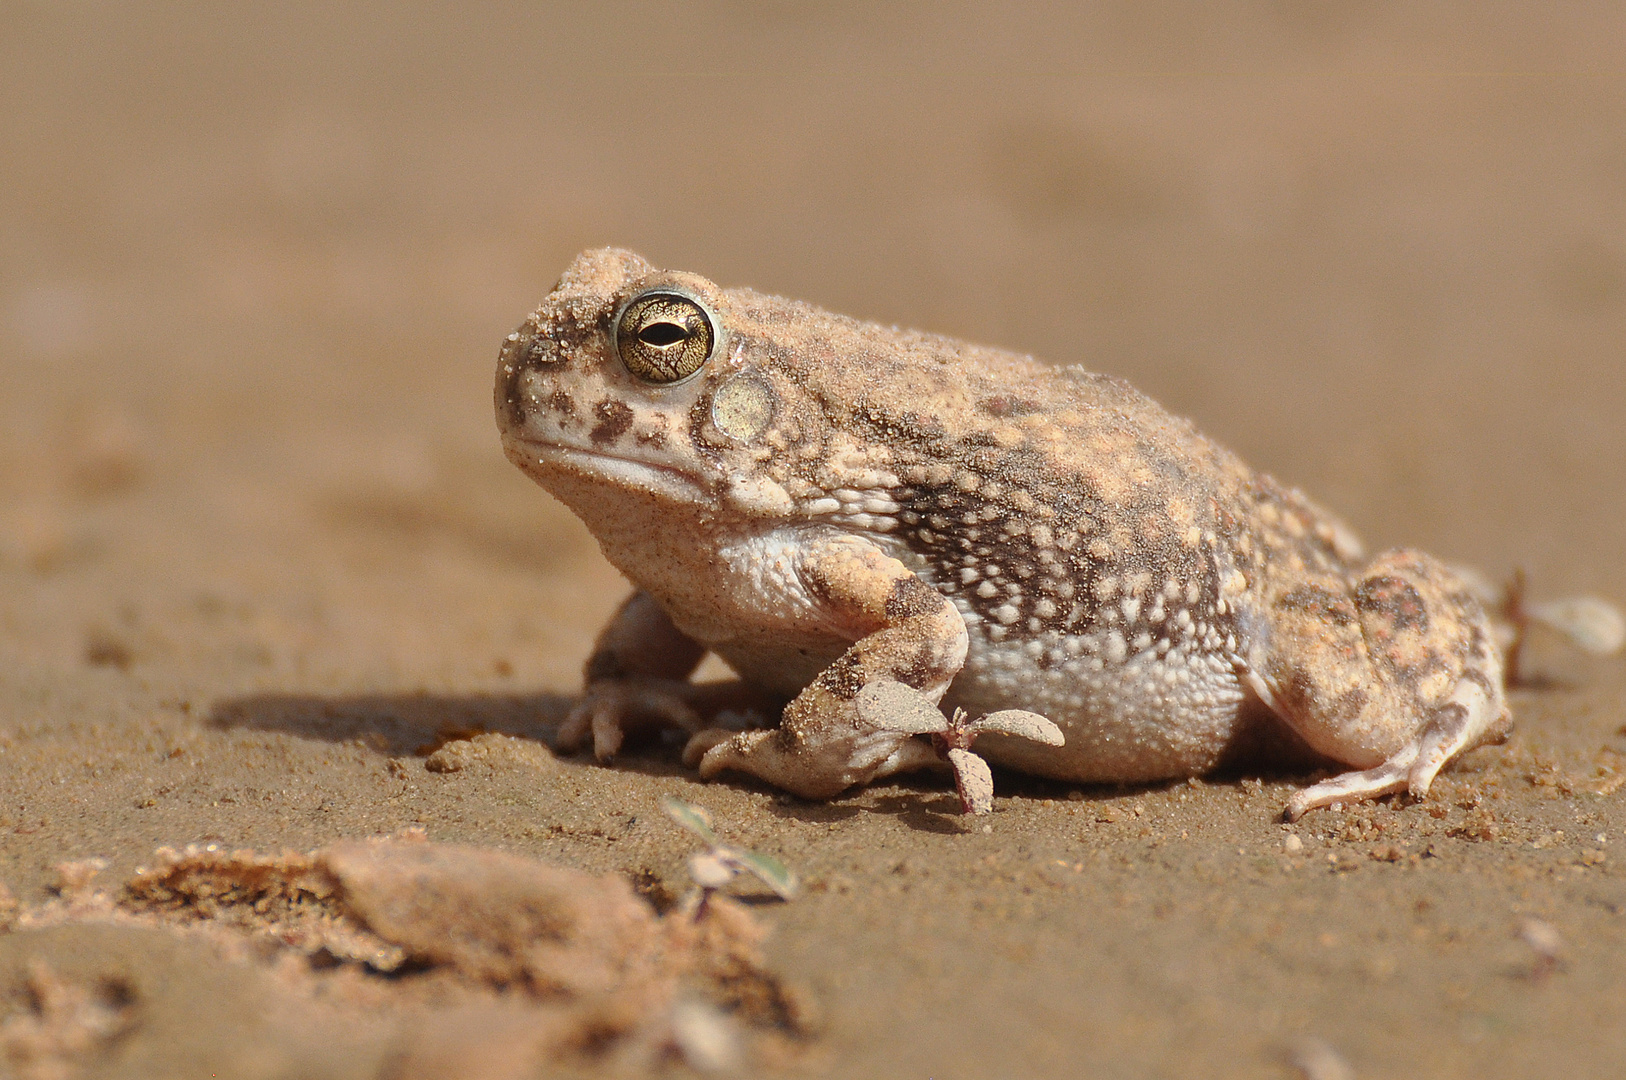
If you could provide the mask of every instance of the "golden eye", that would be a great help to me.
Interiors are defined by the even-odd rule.
[[[616,327],[616,347],[627,369],[639,378],[656,383],[671,383],[684,379],[699,369],[711,355],[715,344],[715,331],[707,312],[692,299],[676,293],[654,292],[637,298],[623,311]]]

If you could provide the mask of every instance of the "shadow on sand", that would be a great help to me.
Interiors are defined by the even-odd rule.
[[[213,704],[207,722],[219,727],[283,732],[303,738],[341,743],[356,742],[392,756],[427,755],[446,742],[487,731],[537,740],[551,747],[554,733],[574,699],[560,694],[485,694],[439,695],[423,693],[332,696],[268,693],[225,699]]]
[[[576,698],[558,693],[441,695],[422,693],[333,696],[270,693],[223,699],[211,708],[207,721],[217,727],[282,732],[302,738],[358,744],[395,757],[426,756],[448,742],[490,732],[535,740],[553,750],[557,730]],[[950,834],[970,831],[974,821],[962,814],[947,769],[891,778],[824,803],[791,797],[752,777],[732,773],[720,782],[777,795],[770,812],[803,821],[834,822],[867,812],[893,815],[912,830]],[[996,785],[1001,796],[1045,800],[1109,800],[1186,783],[1182,780],[1135,784],[1077,785],[996,769]],[[657,737],[630,738],[622,754],[611,764],[598,764],[587,752],[561,759],[580,768],[610,768],[654,777],[695,776],[679,762],[682,734],[673,730]],[[1303,779],[1304,771],[1316,769],[1314,760],[1269,761],[1229,762],[1208,779],[1215,784],[1235,783],[1244,776]]]

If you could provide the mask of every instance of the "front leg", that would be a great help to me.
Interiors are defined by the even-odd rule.
[[[584,670],[585,694],[561,726],[555,742],[560,750],[573,753],[591,734],[597,759],[604,762],[612,758],[621,746],[627,729],[638,721],[661,726],[674,724],[694,733],[704,724],[691,702],[689,678],[704,656],[705,648],[679,631],[649,594],[639,591],[627,599],[601,632]]]
[[[855,642],[787,706],[778,729],[732,734],[719,743],[711,732],[695,737],[684,755],[689,762],[698,757],[701,777],[710,778],[725,770],[743,771],[806,798],[829,798],[854,785],[897,772],[940,764],[931,746],[902,731],[877,726],[861,717],[856,699],[867,684],[889,679],[914,689],[931,704],[939,701],[965,661],[969,635],[956,607],[900,563],[864,540],[835,536],[810,545],[800,554],[795,579],[812,619]]]

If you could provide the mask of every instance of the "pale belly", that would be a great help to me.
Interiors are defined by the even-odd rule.
[[[1145,781],[1200,774],[1213,768],[1235,742],[1247,696],[1230,662],[1219,656],[1178,657],[1132,656],[1115,665],[1096,665],[1085,656],[1044,667],[1024,644],[991,643],[973,629],[967,661],[942,702],[945,712],[959,706],[974,716],[1003,709],[1021,708],[1042,714],[1061,727],[1067,743],[1059,748],[989,734],[978,740],[976,751],[993,763],[1040,776],[1078,782]],[[851,644],[833,636],[780,631],[715,643],[711,648],[745,679],[789,697],[794,696]]]
[[[1220,655],[1161,656],[1148,652],[1113,664],[1082,656],[1044,664],[1045,651],[1019,644],[992,644],[973,632],[967,662],[942,703],[945,709],[962,708],[973,715],[1017,707],[1044,715],[1061,728],[1066,741],[1063,747],[1050,747],[1025,740],[994,736],[980,737],[975,750],[993,763],[1049,778],[1080,782],[1142,781],[1194,775],[1211,770],[1234,744],[1243,724],[1247,695],[1231,663]]]

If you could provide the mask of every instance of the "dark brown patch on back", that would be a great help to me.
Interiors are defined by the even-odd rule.
[[[913,411],[905,411],[891,422],[891,427],[896,430],[898,437],[910,443],[921,446],[938,444],[947,436],[947,428],[937,417]]]
[[[1017,417],[1041,411],[1041,404],[1033,400],[1021,398],[1011,395],[999,394],[978,401],[979,410],[992,417]]]
[[[1306,585],[1291,591],[1279,599],[1276,605],[1278,609],[1300,611],[1314,615],[1340,626],[1353,624],[1357,617],[1355,608],[1348,599],[1320,586]]]
[[[1357,719],[1368,704],[1369,696],[1365,690],[1351,689],[1333,698],[1322,692],[1322,686],[1311,672],[1300,665],[1291,669],[1282,688],[1282,698],[1294,711],[1327,719],[1339,725],[1347,724]]]
[[[1347,725],[1358,719],[1368,703],[1369,697],[1365,690],[1354,689],[1341,694],[1332,702],[1328,715],[1340,726]]]
[[[1426,606],[1422,597],[1412,585],[1397,576],[1384,575],[1364,579],[1355,590],[1355,604],[1360,611],[1378,615],[1388,622],[1391,632],[1397,633],[1410,628],[1422,633],[1427,631],[1429,622]]]

